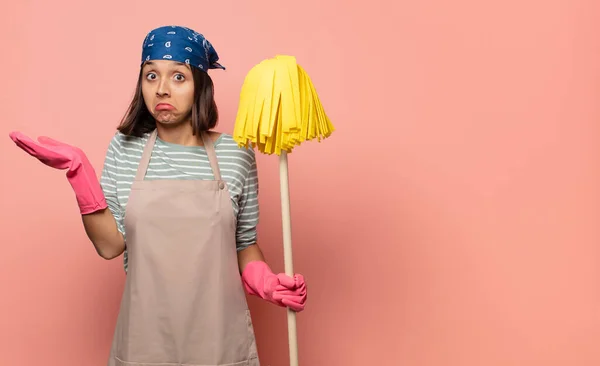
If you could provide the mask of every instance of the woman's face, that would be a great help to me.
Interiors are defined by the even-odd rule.
[[[194,83],[192,73],[189,65],[173,61],[165,60],[153,60],[145,63],[142,70],[142,92],[145,104],[148,109],[158,123],[165,124],[177,124],[188,121],[191,115],[191,109],[193,105],[194,95]]]

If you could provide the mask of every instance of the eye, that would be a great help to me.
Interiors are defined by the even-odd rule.
[[[183,81],[185,80],[185,76],[182,74],[176,74],[175,77],[176,80],[179,81]]]
[[[156,79],[156,74],[152,72],[151,72],[147,74],[146,75],[147,80],[152,80]]]

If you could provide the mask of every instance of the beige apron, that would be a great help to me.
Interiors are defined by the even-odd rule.
[[[144,180],[156,136],[156,129],[150,136],[144,149],[126,210],[125,225],[127,235],[128,271],[108,364],[110,366],[196,366],[236,365],[259,366],[253,327],[238,269],[236,247],[236,220],[227,186],[221,177],[212,140],[206,135],[202,135],[215,180]]]

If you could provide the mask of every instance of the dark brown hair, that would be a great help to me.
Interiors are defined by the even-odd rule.
[[[214,98],[214,85],[209,75],[205,72],[195,67],[190,66],[192,72],[194,85],[194,100],[191,112],[191,120],[194,136],[204,131],[210,130],[216,126],[218,119],[218,110]],[[140,70],[134,96],[128,108],[117,129],[123,134],[140,137],[145,133],[150,132],[156,128],[156,122],[154,118],[148,110],[144,102],[142,91],[142,83],[143,71],[141,66]]]

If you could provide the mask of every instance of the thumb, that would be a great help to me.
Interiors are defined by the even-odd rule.
[[[296,282],[293,278],[289,276],[284,273],[280,273],[276,275],[281,285],[289,289],[291,289],[295,288],[296,284]]]

